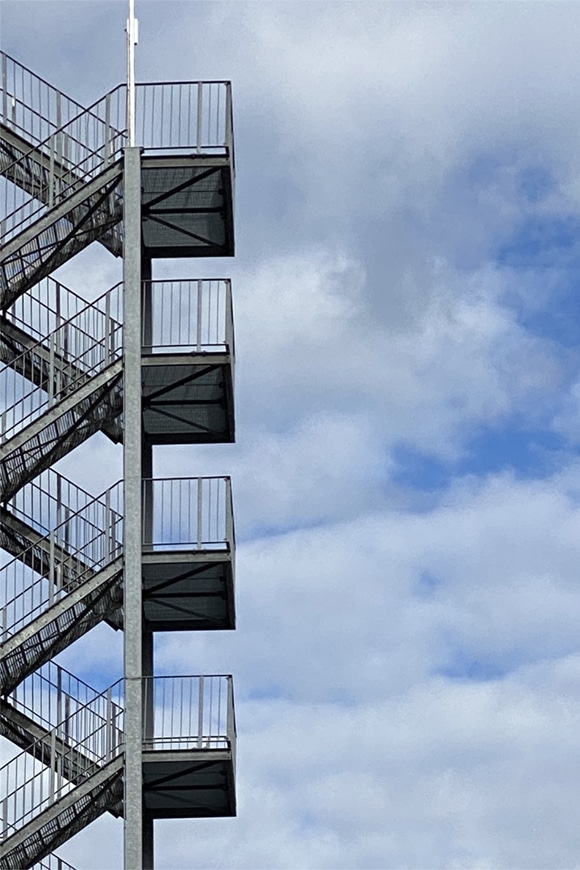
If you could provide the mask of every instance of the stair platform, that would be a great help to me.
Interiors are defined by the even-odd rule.
[[[142,562],[144,619],[148,629],[153,631],[208,630],[235,629],[234,565],[231,553],[204,551],[143,552]]]
[[[145,810],[152,819],[215,817],[227,817],[236,815],[234,763],[231,749],[166,750],[143,751],[143,782]]]
[[[142,356],[142,375],[143,391],[142,398],[144,435],[149,444],[229,443],[235,441],[233,373],[233,361],[230,353],[193,353],[154,354]]]
[[[155,156],[144,156],[142,160],[142,239],[146,256],[152,258],[211,257],[234,256],[233,208],[233,167],[230,155],[199,154],[186,155],[178,154]]]

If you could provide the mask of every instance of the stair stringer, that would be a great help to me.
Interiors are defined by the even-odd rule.
[[[45,857],[105,812],[119,805],[123,797],[124,754],[121,754],[103,766],[93,765],[96,769],[87,775],[85,781],[42,811],[29,822],[6,839],[0,848],[0,870],[22,870]]]
[[[4,243],[0,257],[0,309],[5,310],[24,292],[93,242],[103,237],[122,221],[122,202],[118,189],[122,179],[122,163],[118,161],[93,180],[86,183],[69,197],[50,209],[37,220]],[[121,254],[121,243],[119,239],[117,253]]]
[[[100,622],[108,618],[112,619],[121,608],[122,600],[122,559],[119,558],[78,585],[78,587],[65,595],[8,638],[0,647],[0,695],[9,695],[18,684],[42,665],[49,661]]]
[[[114,423],[122,412],[122,360],[117,360],[69,397],[55,405],[7,441],[0,449],[0,501],[8,501],[25,483],[29,482],[99,430]]]

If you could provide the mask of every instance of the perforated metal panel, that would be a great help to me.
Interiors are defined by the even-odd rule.
[[[234,597],[232,565],[229,556],[218,561],[210,561],[201,553],[190,554],[186,553],[172,554],[164,553],[144,555],[143,566],[143,603],[145,621],[153,631],[231,629],[235,627]]]
[[[188,358],[181,355],[173,357],[173,365],[170,357],[157,357],[148,359],[142,369],[142,383],[143,431],[148,442],[154,444],[172,443],[176,444],[232,442],[234,438],[234,415],[231,365],[226,361],[221,363],[209,355],[205,358],[201,355],[196,355],[196,362],[184,362]]]
[[[167,157],[144,159],[142,185],[143,244],[149,256],[157,258],[170,257],[231,256],[234,252],[232,196],[232,170],[227,158],[187,157],[176,156],[171,162]]]

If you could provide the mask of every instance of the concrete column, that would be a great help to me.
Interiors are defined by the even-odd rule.
[[[125,802],[124,857],[126,870],[140,870],[144,867],[143,844],[144,827],[143,822],[142,755],[143,719],[143,689],[142,576],[141,565],[142,543],[142,438],[141,411],[141,152],[139,148],[132,147],[125,150],[124,161],[124,451],[124,546],[125,560],[124,583],[124,613],[125,727]]]

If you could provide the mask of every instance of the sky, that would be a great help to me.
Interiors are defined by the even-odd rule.
[[[237,540],[237,632],[161,635],[156,644],[157,673],[234,673],[238,730],[237,819],[156,822],[156,866],[161,870],[192,867],[225,870],[532,870],[579,867],[580,597],[577,590],[580,513],[580,304],[577,295],[580,260],[580,113],[578,109],[580,6],[574,3],[185,2],[137,0],[139,80],[233,80],[237,179],[235,260],[156,263],[153,277],[232,277],[235,309],[237,442],[233,445],[156,449],[155,476],[229,474],[233,479]],[[1,0],[0,48],[79,101],[90,104],[124,79],[124,1]],[[61,663],[101,688],[121,674],[122,638],[101,625],[61,656]],[[105,870],[122,867],[122,824],[107,815],[58,850],[79,870]],[[121,450],[97,435],[58,464],[61,471],[96,494],[121,476]],[[120,262],[94,246],[58,271],[64,283],[90,299],[120,280]]]

